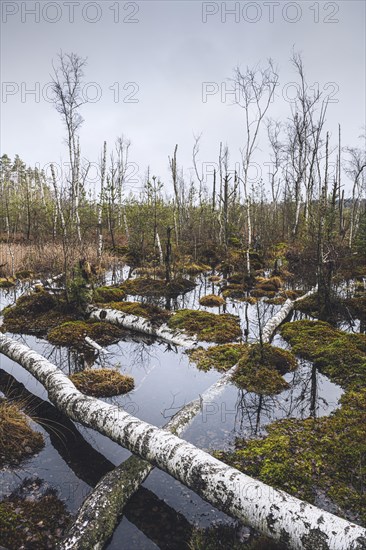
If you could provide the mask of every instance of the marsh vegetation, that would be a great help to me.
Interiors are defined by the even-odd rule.
[[[80,161],[78,93],[85,64],[76,54],[63,55],[54,77],[55,104],[68,129],[70,175],[58,182],[53,167],[50,175],[3,154],[0,169],[0,276],[1,332],[36,349],[61,369],[84,395],[98,397],[159,427],[236,365],[232,378],[213,403],[204,404],[183,437],[247,474],[365,527],[366,409],[366,241],[365,160],[362,149],[341,147],[341,129],[334,143],[326,128],[327,102],[307,86],[301,58],[295,54],[292,61],[301,85],[290,117],[284,122],[265,121],[278,78],[274,65],[235,75],[246,100],[248,142],[243,150],[241,173],[231,167],[228,148],[220,143],[217,165],[210,182],[204,182],[199,166],[199,138],[194,141],[193,156],[196,178],[186,182],[180,165],[178,145],[169,159],[172,193],[148,170],[139,195],[127,194],[126,173],[130,143],[121,137],[107,154],[107,144],[102,145],[99,191],[93,198],[85,184],[87,169]],[[85,497],[103,476],[128,459],[128,451],[99,434],[55,413],[43,388],[16,363],[4,357],[0,401],[0,462],[2,480],[0,518],[1,543],[10,548],[52,548],[65,534]],[[237,523],[161,471],[155,471],[130,500],[107,548],[120,548],[120,540],[128,540],[133,548],[206,549],[227,548],[287,548],[286,544],[271,542]],[[248,172],[258,138],[253,126],[266,127],[274,165],[270,187],[251,188]],[[289,299],[295,309],[270,342],[263,340],[263,328]],[[166,339],[153,337],[155,333],[186,336],[194,344],[188,351]],[[129,317],[128,328],[106,321],[106,312],[122,313]],[[74,71],[75,95],[61,82],[67,71]],[[302,300],[296,300],[316,285],[318,290]],[[350,180],[348,197],[343,187],[343,178]],[[151,331],[145,335],[141,329],[148,320]],[[100,313],[98,319],[92,318],[91,307]],[[62,104],[62,93],[70,101]]]

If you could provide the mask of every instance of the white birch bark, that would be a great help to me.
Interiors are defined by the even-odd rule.
[[[100,321],[101,319],[124,328],[159,338],[172,344],[187,347],[191,347],[197,344],[197,340],[180,331],[174,331],[165,324],[158,326],[147,319],[120,311],[111,309],[101,309],[90,305],[87,310],[91,319],[98,320]]]
[[[264,327],[262,333],[262,339],[263,343],[269,343],[273,336],[275,331],[286,318],[292,310],[295,303],[304,299],[313,294],[317,291],[317,285],[307,293],[293,301],[289,299],[287,299],[278,312],[267,323]]]
[[[47,390],[50,401],[73,420],[92,428],[144,459],[163,470],[190,488],[209,503],[245,524],[274,539],[285,541],[289,548],[297,549],[348,550],[364,550],[366,546],[366,529],[333,515],[252,478],[228,466],[191,444],[164,430],[155,427],[134,417],[112,405],[85,395],[78,391],[66,375],[43,357],[26,346],[0,333],[0,352],[21,365],[39,381]]]
[[[164,262],[164,258],[161,243],[159,235],[157,231],[156,232],[156,241],[158,249],[160,261],[160,264],[163,264]]]
[[[92,548],[96,550],[103,548],[104,544],[112,535],[119,519],[123,515],[123,510],[131,497],[139,488],[154,468],[152,464],[136,456],[131,456],[119,466],[104,476],[85,500],[80,508],[76,519],[64,540],[59,546],[60,550],[88,550]],[[197,399],[189,403],[171,418],[164,428],[178,436],[183,432],[202,409],[203,403],[210,402],[219,395],[236,370],[236,364]]]

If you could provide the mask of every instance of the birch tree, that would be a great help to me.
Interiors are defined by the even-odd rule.
[[[241,151],[242,165],[242,173],[241,180],[243,185],[244,197],[246,208],[247,233],[246,240],[247,245],[246,256],[246,268],[249,276],[251,267],[250,264],[250,250],[252,243],[252,229],[250,201],[249,178],[249,169],[258,145],[259,135],[260,129],[265,119],[268,110],[273,99],[278,82],[278,75],[274,66],[273,61],[269,58],[268,65],[264,70],[257,66],[253,68],[247,68],[244,73],[239,67],[235,68],[233,81],[237,92],[237,96],[236,103],[243,109],[244,115],[244,146]]]
[[[68,149],[70,168],[70,172],[71,218],[75,223],[78,240],[80,244],[82,240],[81,233],[79,209],[80,193],[80,173],[81,169],[80,164],[80,152],[79,131],[83,121],[80,111],[80,107],[86,102],[83,96],[82,89],[82,81],[87,60],[74,53],[64,53],[61,51],[58,57],[58,65],[53,65],[52,84],[52,88],[54,104],[57,111],[60,115],[66,127],[67,135],[66,141]]]

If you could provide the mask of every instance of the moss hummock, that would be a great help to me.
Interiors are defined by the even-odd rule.
[[[307,501],[317,503],[318,499],[329,499],[340,508],[336,514],[362,524],[366,524],[366,499],[364,485],[366,470],[366,335],[344,333],[334,328],[326,322],[303,320],[284,324],[280,329],[283,337],[291,343],[293,351],[301,356],[314,362],[314,365],[347,390],[340,400],[341,407],[333,412],[330,416],[317,419],[309,418],[305,420],[287,419],[276,421],[267,428],[268,435],[261,439],[248,441],[236,440],[236,451],[227,453],[219,450],[214,455],[245,473]]]
[[[294,352],[303,358],[313,361],[315,366],[335,382],[346,389],[358,389],[366,386],[366,334],[349,334],[333,328],[330,324],[320,321],[302,320],[284,324],[280,330],[281,334],[291,345]]]
[[[124,394],[134,389],[134,380],[131,376],[123,375],[118,370],[105,368],[103,369],[87,369],[81,372],[70,375],[70,379],[81,392],[94,397],[109,397]]]
[[[0,276],[0,288],[10,288],[14,286],[15,286],[16,282],[13,278],[1,278]]]
[[[266,297],[273,298],[277,293],[280,289],[283,284],[282,280],[276,276],[269,278],[257,277],[255,282],[255,286],[251,293],[252,296],[258,298]]]
[[[8,465],[15,466],[25,459],[40,451],[44,446],[44,439],[41,433],[34,431],[30,426],[27,416],[14,404],[0,398],[0,469]]]
[[[206,349],[200,347],[187,351],[190,360],[196,363],[197,367],[201,370],[207,371],[214,368],[220,371],[227,371],[237,363],[247,349],[247,345],[243,344],[222,344],[224,345],[213,346]]]
[[[169,320],[168,324],[170,328],[175,329],[184,330],[191,336],[197,335],[198,339],[210,342],[225,343],[235,341],[241,338],[242,334],[241,330],[239,317],[229,314],[225,314],[217,315],[212,313],[200,311],[184,309],[174,314]]]
[[[15,277],[20,280],[25,280],[30,279],[34,277],[34,273],[32,271],[28,270],[20,270],[15,273]]]
[[[288,547],[280,543],[274,541],[263,536],[259,536],[254,533],[251,537],[249,541],[243,544],[240,535],[240,529],[232,525],[219,524],[210,527],[206,529],[194,528],[192,533],[190,542],[187,550],[224,550],[230,548],[230,550],[287,550]]]
[[[98,303],[117,302],[122,301],[126,298],[126,294],[123,289],[115,287],[99,287],[94,290],[93,295],[93,300]]]
[[[110,345],[119,341],[125,333],[123,329],[111,323],[87,320],[88,321],[72,321],[64,323],[50,330],[47,334],[47,338],[52,344],[62,346],[71,346],[78,349],[82,349],[88,346],[85,341],[85,337],[87,336],[94,340],[101,346]]]
[[[226,371],[236,364],[238,365],[236,370],[233,376],[233,380],[239,387],[248,391],[263,395],[270,395],[279,393],[289,387],[282,375],[295,369],[297,365],[296,359],[294,355],[288,351],[265,344],[261,346],[258,344],[246,345],[248,344],[224,344],[226,345],[215,346],[205,349],[201,347],[188,351],[187,353],[192,361],[196,363],[199,369],[207,371],[213,368],[222,371]]]
[[[238,367],[233,377],[234,382],[240,387],[248,391],[263,395],[270,395],[279,393],[290,387],[282,375],[296,369],[297,365],[296,359],[294,355],[288,351],[266,344],[262,345],[258,344],[254,344],[247,347],[238,362]]]
[[[78,318],[78,314],[68,309],[65,301],[61,299],[57,300],[55,296],[41,289],[39,291],[26,295],[20,297],[14,306],[3,309],[4,321],[4,329],[9,332],[17,333],[43,335],[50,329],[64,322],[74,320]]]
[[[366,388],[360,392],[350,392],[341,398],[342,408],[338,409],[329,417],[302,420],[290,419],[276,421],[267,428],[268,436],[258,440],[237,440],[235,452],[215,452],[216,457],[245,473],[258,479],[276,488],[282,489],[300,498],[312,503],[316,501],[317,495],[321,492],[342,508],[339,514],[355,521],[366,522],[366,498],[364,490],[364,480],[366,473],[366,432],[364,428],[366,421]]]
[[[195,283],[184,278],[177,278],[168,283],[161,279],[155,279],[148,277],[140,277],[133,279],[129,279],[122,284],[121,287],[128,295],[147,296],[177,296],[185,293],[191,290],[195,287]]]
[[[207,307],[219,307],[225,304],[225,300],[223,297],[212,294],[202,297],[199,301],[200,305]]]
[[[211,270],[211,266],[195,261],[191,260],[187,260],[177,264],[177,269],[188,274],[189,275],[197,275]]]

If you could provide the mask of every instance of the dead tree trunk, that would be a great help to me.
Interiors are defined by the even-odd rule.
[[[26,346],[2,334],[0,334],[0,352],[21,365],[39,381],[47,389],[49,400],[72,419],[96,430],[174,477],[217,508],[268,536],[277,540],[285,540],[290,548],[302,549],[319,547],[337,550],[364,550],[366,542],[366,529],[346,521],[252,478],[228,466],[201,450],[166,431],[155,427],[134,417],[112,405],[85,395],[78,391],[66,375],[43,357]]]

